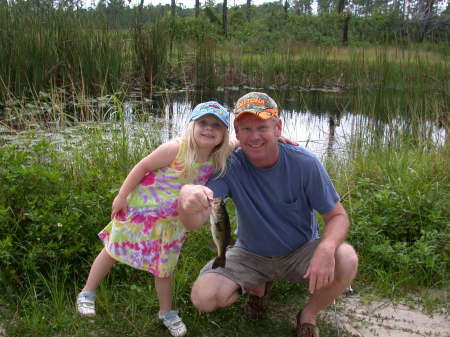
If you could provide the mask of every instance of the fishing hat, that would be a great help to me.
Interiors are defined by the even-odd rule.
[[[194,108],[191,114],[189,121],[196,120],[201,117],[205,115],[212,115],[218,118],[222,122],[229,128],[229,114],[226,108],[221,105],[215,101],[211,101],[207,102],[201,103]]]
[[[238,99],[235,108],[234,112],[238,120],[243,114],[248,113],[253,114],[261,119],[266,120],[270,119],[271,117],[278,116],[278,108],[276,103],[271,97],[264,93],[260,92],[251,92]]]

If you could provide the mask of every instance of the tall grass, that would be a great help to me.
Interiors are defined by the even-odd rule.
[[[136,73],[142,81],[141,84],[145,89],[150,89],[151,92],[153,85],[161,87],[166,83],[168,75],[168,65],[169,47],[171,39],[168,26],[166,22],[156,22],[155,24],[143,26],[138,24],[134,27],[133,34],[133,44],[136,60],[134,63],[137,66]]]
[[[78,97],[104,96],[121,90],[129,93],[129,87],[163,88],[167,85],[186,87],[193,85],[199,88],[212,89],[226,85],[237,86],[292,88],[346,88],[408,89],[414,95],[433,90],[445,95],[448,91],[448,54],[434,53],[418,47],[390,47],[380,46],[367,48],[315,45],[292,36],[278,39],[274,45],[252,50],[247,47],[245,40],[225,39],[218,34],[215,26],[202,19],[163,19],[144,24],[138,23],[131,29],[123,29],[110,25],[100,13],[86,15],[83,11],[55,10],[36,11],[25,5],[0,6],[0,99],[30,97],[39,93],[62,88]]]
[[[199,41],[196,43],[195,56],[195,64],[193,65],[194,71],[194,81],[196,89],[215,89],[219,83],[218,79],[223,80],[223,74],[218,74],[216,68],[216,63],[217,43],[212,39],[208,39],[205,41]]]
[[[449,249],[450,235],[448,229],[450,214],[448,207],[450,179],[448,170],[450,149],[447,134],[436,140],[436,128],[429,121],[430,116],[439,116],[442,112],[440,107],[431,103],[434,98],[418,102],[402,99],[382,102],[383,112],[379,111],[380,98],[366,99],[360,96],[356,104],[359,110],[366,113],[356,120],[349,141],[350,145],[345,156],[336,161],[334,156],[328,158],[327,165],[341,195],[346,195],[344,202],[352,223],[349,235],[349,239],[359,253],[361,262],[360,279],[368,280],[385,294],[391,296],[402,295],[405,291],[422,287],[433,288],[448,287],[447,280],[450,273],[450,258],[444,252]],[[409,109],[407,116],[401,109],[406,105]]]
[[[27,7],[15,6],[1,6],[0,11],[0,82],[2,86],[3,99],[8,92],[15,96],[28,96],[51,87],[75,89],[78,94],[97,95],[102,92],[117,90],[121,87],[123,76],[128,71],[125,67],[126,45],[121,31],[111,30],[106,22],[99,18],[94,21],[78,16],[73,12],[60,10],[50,11],[39,11],[35,13]]]

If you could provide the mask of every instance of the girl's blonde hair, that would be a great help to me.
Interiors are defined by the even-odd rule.
[[[198,148],[196,142],[194,138],[194,127],[195,121],[190,121],[186,129],[184,137],[180,140],[185,144],[183,156],[184,156],[184,167],[183,174],[186,178],[192,176],[193,172],[193,168],[197,161],[198,157]],[[220,176],[224,175],[226,171],[227,167],[227,160],[232,150],[229,144],[229,135],[228,128],[226,128],[223,138],[221,143],[214,148],[210,156],[215,172]]]

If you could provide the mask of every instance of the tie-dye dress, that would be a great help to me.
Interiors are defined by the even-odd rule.
[[[180,188],[186,183],[203,184],[213,175],[213,166],[210,161],[195,164],[195,178],[187,179],[181,176],[184,165],[182,153],[184,147],[182,143],[177,157],[169,166],[156,171],[147,173],[132,193],[128,197],[129,212],[126,216],[118,217],[110,222],[98,235],[104,243],[107,251],[114,259],[138,269],[145,270],[159,277],[167,277],[174,271],[183,244],[186,239],[186,230],[179,220],[177,209],[178,199]]]

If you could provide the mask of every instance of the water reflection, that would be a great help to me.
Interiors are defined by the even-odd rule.
[[[272,92],[267,93],[276,100],[280,108],[280,116],[283,122],[283,135],[310,149],[322,159],[326,156],[341,156],[355,139],[366,144],[394,144],[400,136],[410,135],[414,139],[427,139],[437,144],[443,145],[447,138],[448,126],[435,123],[431,120],[412,121],[407,115],[386,116],[386,111],[393,108],[379,105],[380,100],[376,97],[368,97],[366,101],[361,101],[360,95],[355,98],[354,94],[312,93],[294,91]],[[110,127],[105,129],[115,130],[125,127],[130,140],[134,140],[133,134],[141,134],[135,130],[155,130],[155,123],[159,123],[156,129],[161,131],[156,135],[162,142],[183,134],[190,113],[196,104],[210,100],[216,100],[232,111],[234,104],[240,96],[253,89],[249,89],[244,92],[236,90],[227,90],[208,92],[186,92],[156,96],[146,102],[127,102],[119,109],[110,107],[108,116]],[[54,141],[62,144],[65,140],[76,137],[78,126],[87,124],[77,124],[70,128],[65,128],[63,132],[42,133],[46,137],[51,136]],[[0,137],[7,142],[19,142],[22,134],[9,134],[0,130]],[[232,127],[230,132],[234,137],[234,131]],[[38,134],[39,130],[33,132]]]
[[[358,102],[352,94],[303,93],[285,91],[287,92],[268,92],[277,102],[280,108],[280,116],[283,122],[283,135],[298,142],[311,150],[322,158],[333,155],[338,157],[344,154],[350,143],[356,139],[361,143],[371,145],[384,144],[395,145],[408,135],[413,139],[430,141],[436,144],[443,145],[447,137],[447,129],[431,121],[424,118],[420,120],[413,120],[407,115],[386,116],[386,112],[393,108],[389,106],[379,106],[379,98],[373,97],[374,101]],[[195,93],[190,97],[186,95],[172,97],[172,101],[164,107],[164,123],[166,130],[164,134],[164,140],[180,134],[186,124],[190,112],[196,104],[209,100],[216,100],[220,102],[231,111],[238,98],[246,92],[232,91],[218,91],[210,93]],[[402,106],[396,106],[397,111]],[[230,132],[234,136],[234,129]]]

